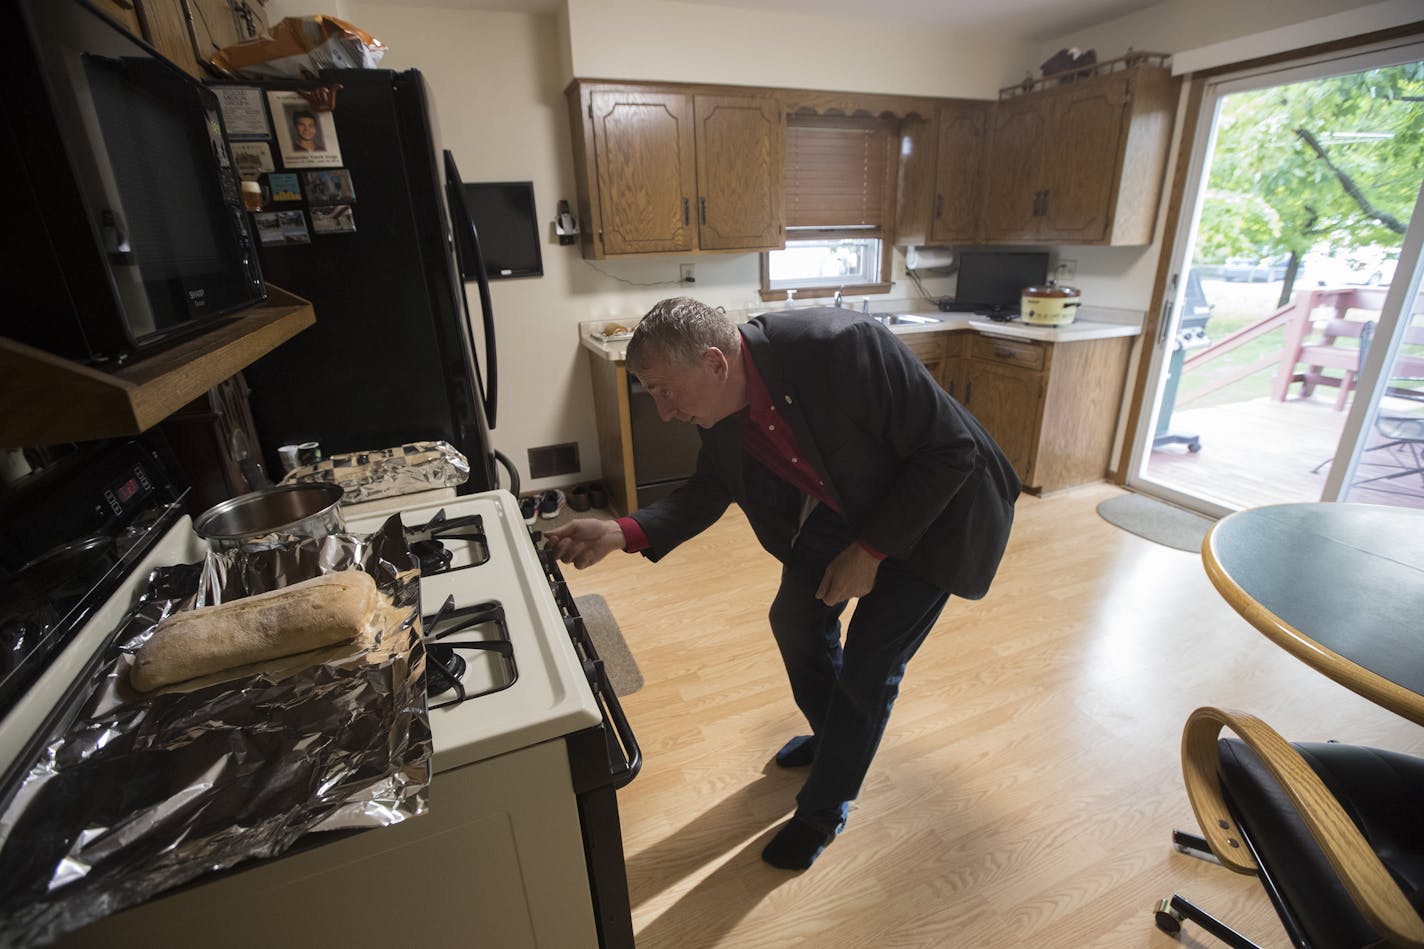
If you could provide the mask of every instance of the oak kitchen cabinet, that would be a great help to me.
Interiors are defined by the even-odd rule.
[[[992,103],[963,102],[943,105],[938,108],[938,141],[934,200],[929,236],[932,243],[975,243],[979,230],[988,125]]]
[[[265,0],[247,3],[242,19],[236,17],[228,0],[93,0],[94,5],[134,35],[142,38],[189,74],[201,79],[209,78],[210,74],[201,64],[197,50],[202,50],[203,59],[220,49],[268,33]]]
[[[990,116],[983,176],[983,209],[979,239],[986,243],[1049,243],[1136,245],[1151,243],[1168,154],[1177,97],[1177,83],[1165,68],[1139,65],[999,100]]]
[[[752,252],[784,247],[783,186],[785,138],[784,115],[775,97],[702,87],[575,81],[567,90],[573,138],[584,257],[596,258],[645,254],[684,254],[706,251]]]
[[[962,372],[963,396],[955,396],[969,409],[1004,451],[1028,491],[1038,493],[1102,479],[1107,474],[1132,343],[1130,336],[1056,343],[966,333]]]

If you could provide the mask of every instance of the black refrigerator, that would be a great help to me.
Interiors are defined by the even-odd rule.
[[[452,154],[436,159],[436,135],[424,81],[418,70],[324,70],[315,82],[221,83],[214,87],[237,98],[243,120],[224,114],[238,167],[251,158],[263,109],[270,124],[261,181],[262,209],[253,213],[264,279],[313,302],[317,322],[245,369],[254,419],[270,471],[279,471],[278,446],[317,441],[324,455],[390,447],[414,441],[445,439],[467,457],[472,471],[460,494],[497,488],[495,454],[488,435],[495,422],[497,374],[493,317],[479,245]],[[341,164],[312,167],[295,150],[303,117],[292,108],[296,96],[320,87],[337,90],[331,111],[312,110],[311,123]],[[465,280],[478,282],[483,334],[484,374],[474,348]],[[452,227],[469,229],[470,242],[452,241]]]

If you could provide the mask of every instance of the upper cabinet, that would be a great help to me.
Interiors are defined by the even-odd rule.
[[[568,90],[584,257],[765,251],[785,246],[786,114],[893,120],[900,129],[893,230],[895,244],[1060,244],[1139,245],[1151,243],[1169,151],[1178,87],[1159,54],[1138,54],[1096,65],[1068,82],[1054,76],[1002,91],[999,101],[924,98],[763,88],[575,79]]]
[[[784,246],[783,187],[785,137],[783,113],[772,96],[722,94],[668,86],[575,81],[567,92],[574,143],[584,256],[596,258],[627,255],[692,253],[700,251],[757,251]]]
[[[930,240],[935,243],[969,243],[975,240],[978,232],[987,127],[990,111],[990,103],[963,102],[939,106],[938,112],[938,138],[936,183],[930,228]]]
[[[1004,99],[997,104],[990,119],[983,187],[984,200],[980,238],[984,243],[1054,243],[1130,245],[1151,243],[1165,169],[1175,109],[1177,84],[1166,68],[1136,64],[1122,70]]]

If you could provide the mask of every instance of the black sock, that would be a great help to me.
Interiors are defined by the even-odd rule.
[[[775,763],[779,766],[785,768],[805,767],[811,765],[815,756],[817,744],[815,735],[802,735],[795,737],[786,743],[775,755]]]
[[[799,871],[809,868],[823,850],[835,837],[835,833],[823,831],[797,817],[793,816],[776,834],[762,852],[762,859],[772,866],[782,869]]]

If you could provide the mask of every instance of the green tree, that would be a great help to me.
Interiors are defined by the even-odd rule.
[[[1198,259],[1217,260],[1236,255],[1291,254],[1280,302],[1288,301],[1301,256],[1324,244],[1342,256],[1350,250],[1373,245],[1399,246],[1407,226],[1424,171],[1424,61],[1230,95],[1221,101],[1216,142],[1198,234]]]

